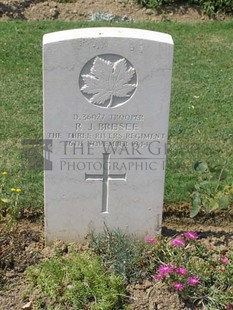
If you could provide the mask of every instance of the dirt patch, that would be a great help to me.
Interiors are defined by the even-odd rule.
[[[4,224],[0,224],[0,309],[4,310],[7,309],[20,309],[23,304],[22,299],[25,287],[25,271],[28,266],[38,263],[42,256],[41,252],[44,246],[42,221],[32,222],[27,219],[16,224],[10,228]]]
[[[26,20],[67,20],[71,21],[96,20],[123,21],[175,21],[192,22],[208,20],[208,17],[203,15],[197,7],[193,6],[191,7],[187,5],[173,6],[163,11],[156,11],[151,9],[147,9],[135,4],[134,0],[87,0],[69,1],[69,3],[61,3],[54,1],[26,0],[26,1],[9,0],[0,2],[0,19],[3,20],[19,19]],[[225,16],[219,16],[218,19],[225,19]]]

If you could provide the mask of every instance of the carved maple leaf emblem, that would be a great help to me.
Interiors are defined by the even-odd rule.
[[[125,57],[114,62],[109,61],[101,58],[100,57],[96,57],[90,70],[90,74],[85,74],[81,75],[83,80],[84,84],[81,89],[82,92],[89,95],[93,95],[89,100],[92,104],[103,106],[112,107],[113,97],[129,97],[136,88],[136,84],[129,84],[135,74],[135,69],[132,67],[128,67]]]

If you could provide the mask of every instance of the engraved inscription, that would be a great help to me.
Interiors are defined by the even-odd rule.
[[[79,81],[80,83],[80,89],[82,93],[89,102],[93,104],[102,108],[111,108],[116,107],[125,103],[131,98],[135,91],[137,86],[137,80],[135,68],[133,67],[127,59],[121,56],[109,54],[97,56],[86,64],[82,70]],[[90,70],[86,69],[90,66]]]
[[[103,114],[97,113],[99,114],[81,114],[83,115],[75,114],[73,116],[73,120],[76,121],[80,120],[85,121],[102,121],[106,119],[112,121],[144,121],[144,115],[137,115],[125,114],[108,114],[110,115]]]
[[[102,181],[102,209],[101,213],[108,213],[108,206],[109,188],[109,180],[124,181],[126,181],[126,173],[124,174],[109,174],[110,157],[110,153],[103,153],[103,174],[89,174],[85,173],[85,180],[97,180]]]

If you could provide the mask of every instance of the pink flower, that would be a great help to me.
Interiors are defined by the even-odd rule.
[[[152,278],[155,280],[163,280],[165,277],[166,276],[162,274],[158,274],[156,275],[152,275]]]
[[[232,310],[233,309],[233,305],[231,304],[227,304],[226,306],[226,310]]]
[[[186,275],[187,273],[187,269],[183,267],[177,267],[176,269],[176,273],[182,275]]]
[[[150,243],[156,243],[157,241],[155,238],[151,237],[147,237],[143,240],[145,240],[145,242]]]
[[[199,282],[200,284],[200,280],[199,277],[195,276],[191,276],[193,277],[189,277],[187,280],[188,284],[192,286],[194,286],[198,284]]]
[[[177,282],[173,284],[173,286],[176,290],[180,291],[184,290],[185,286],[181,283]]]
[[[170,274],[173,273],[174,269],[174,267],[170,265],[161,265],[158,270],[159,274],[161,274],[165,276]]]
[[[193,231],[188,231],[188,232],[181,234],[187,239],[197,239],[199,237],[197,233]]]
[[[183,239],[180,238],[176,238],[172,240],[172,245],[175,247],[184,247],[185,245],[185,243]]]
[[[224,264],[227,264],[229,260],[227,257],[223,257],[219,260]]]

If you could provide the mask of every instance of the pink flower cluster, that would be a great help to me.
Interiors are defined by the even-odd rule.
[[[189,231],[188,232],[181,234],[185,237],[184,238],[191,240],[196,239],[199,237],[197,233],[193,231]]]
[[[189,285],[194,286],[200,283],[200,281],[199,277],[195,276],[192,276],[188,278],[187,281]]]
[[[200,278],[197,276],[188,276],[188,272],[186,268],[182,266],[175,266],[167,264],[165,265],[160,265],[155,275],[151,275],[154,280],[164,280],[164,279],[169,277],[170,275],[170,278],[173,282],[173,288],[177,290],[178,291],[183,291],[187,285],[192,286],[194,286],[200,283]],[[193,231],[188,231],[173,239],[172,239],[171,243],[173,247],[185,247],[188,240],[195,240],[199,237],[197,233]],[[146,239],[145,237],[145,242],[150,243],[155,243],[158,241],[157,240],[151,237],[147,237]],[[224,265],[228,262],[227,258],[222,258],[221,261]]]
[[[171,275],[175,276],[174,275],[188,276],[188,272],[186,268],[184,267],[177,267],[170,265],[160,265],[156,274],[151,277],[155,280],[162,280],[166,278],[167,276]],[[193,286],[194,286],[200,283],[200,281],[199,277],[195,276],[191,276],[185,279],[188,285]],[[176,290],[181,291],[185,289],[185,284],[180,282],[175,282],[173,285],[173,286]]]
[[[184,267],[177,267],[176,269],[176,273],[180,275],[187,275],[187,269]]]
[[[229,261],[230,260],[226,257],[222,257],[220,260],[223,264],[227,264]]]
[[[157,243],[157,240],[155,238],[151,237],[147,237],[143,240],[147,243]]]
[[[187,280],[187,282],[190,286],[194,286],[200,283],[200,279],[196,276],[191,276],[193,277],[189,277]],[[185,285],[179,282],[175,282],[173,285],[174,288],[179,291],[183,291],[185,289]]]
[[[180,237],[174,238],[171,242],[173,247],[183,247],[187,244],[185,244],[185,239],[188,240],[194,240],[198,238],[198,234],[197,233],[192,231],[187,231],[189,232],[186,232],[182,234],[181,235],[181,239]]]
[[[185,288],[184,284],[183,284],[179,282],[175,282],[173,285],[174,288],[179,291],[183,291]]]
[[[171,242],[173,247],[184,247],[185,245],[185,241],[183,239],[179,238],[176,238],[171,241],[173,242]]]

